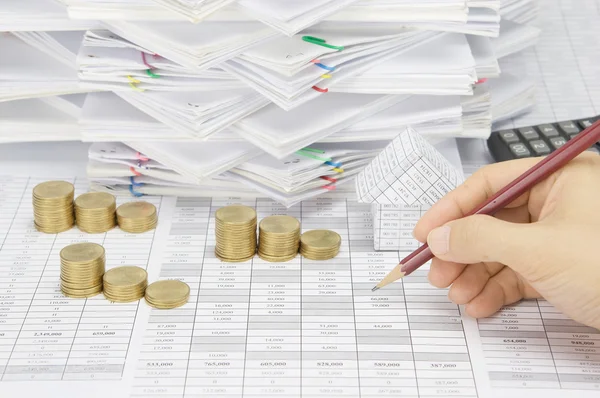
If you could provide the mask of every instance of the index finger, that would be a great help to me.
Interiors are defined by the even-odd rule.
[[[471,176],[462,184],[434,204],[423,216],[416,225],[413,233],[416,239],[422,242],[426,241],[428,233],[433,229],[443,225],[450,221],[464,217],[469,212],[492,196],[541,160],[540,158],[526,158],[487,165],[481,168]],[[529,196],[529,191],[507,206],[506,208],[517,207],[527,203]]]

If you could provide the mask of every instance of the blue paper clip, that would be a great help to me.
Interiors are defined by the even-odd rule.
[[[328,162],[325,162],[325,164],[332,166],[336,168],[340,168],[342,165],[342,163],[341,162],[337,162],[335,163],[330,161],[326,161]]]
[[[139,192],[134,191],[133,186],[134,185],[130,185],[129,188],[130,193],[134,196],[136,197],[140,197],[144,196],[144,194]],[[142,185],[144,184],[138,184],[138,186]]]

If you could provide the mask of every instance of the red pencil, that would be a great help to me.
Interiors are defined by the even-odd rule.
[[[549,155],[491,197],[464,217],[476,214],[492,215],[522,195],[539,182],[558,170],[570,161],[600,140],[600,119],[554,152]],[[410,274],[434,257],[427,244],[425,244],[405,258],[377,285],[372,290],[374,291]]]

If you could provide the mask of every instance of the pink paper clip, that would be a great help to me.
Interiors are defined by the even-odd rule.
[[[475,84],[481,84],[487,82],[488,79],[486,78],[481,78],[483,79],[479,79]]]
[[[322,187],[323,188],[327,190],[332,191],[336,189],[336,186],[334,185],[327,185]]]
[[[139,153],[138,151],[136,156],[138,160],[146,162],[150,160],[150,159],[140,154],[140,151]]]
[[[337,182],[337,180],[338,179],[334,178],[327,176],[322,176],[319,178],[332,182]]]
[[[320,88],[316,86],[311,87],[316,91],[323,93],[327,93],[328,92],[328,88],[324,89]]]
[[[136,176],[142,176],[142,174],[137,171],[132,165],[130,168],[130,171]]]

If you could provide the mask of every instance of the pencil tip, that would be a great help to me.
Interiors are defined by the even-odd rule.
[[[376,287],[372,288],[372,292],[376,291],[380,289],[379,287],[375,286]]]

